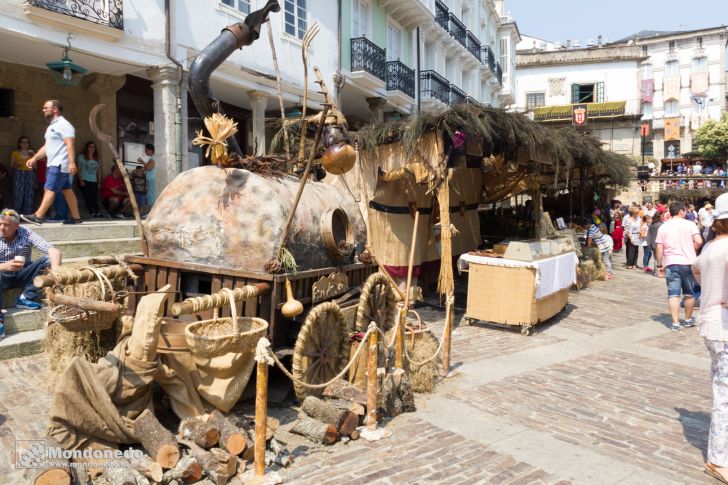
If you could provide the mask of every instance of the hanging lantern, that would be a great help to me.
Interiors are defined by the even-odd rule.
[[[87,69],[72,62],[72,60],[68,57],[68,53],[71,49],[71,34],[69,34],[67,38],[68,45],[64,49],[63,57],[58,61],[50,62],[46,64],[47,68],[51,70],[54,81],[58,84],[68,86],[75,86],[79,84],[83,76],[87,71]]]

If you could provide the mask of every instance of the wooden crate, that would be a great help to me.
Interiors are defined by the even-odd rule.
[[[467,307],[465,318],[487,321],[501,324],[528,327],[544,321],[560,312],[567,303],[569,288],[565,288],[539,300],[535,300],[536,286],[536,269],[485,265],[470,263],[469,269]]]
[[[371,274],[377,271],[376,265],[358,263],[343,266],[301,271],[295,274],[280,274],[274,275],[199,264],[164,260],[139,256],[128,256],[125,261],[141,265],[145,268],[144,276],[138,280],[135,290],[137,294],[130,295],[129,310],[134,314],[138,299],[146,293],[153,292],[167,284],[171,284],[171,291],[176,292],[169,302],[177,302],[189,297],[201,296],[218,292],[223,288],[234,288],[262,282],[270,284],[271,291],[265,295],[238,303],[239,315],[263,318],[269,323],[269,338],[274,349],[290,346],[305,318],[306,313],[312,306],[312,285],[322,277],[337,271],[347,274],[350,288],[361,286]],[[293,320],[281,316],[280,310],[285,301],[285,279],[291,282],[294,297],[305,306],[304,314]],[[199,319],[212,319],[212,309],[186,318]],[[164,310],[164,317],[172,318],[169,303]],[[230,316],[230,307],[222,308],[221,316]]]

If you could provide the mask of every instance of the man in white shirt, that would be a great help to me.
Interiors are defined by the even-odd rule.
[[[653,203],[651,202],[647,202],[643,210],[644,215],[651,217],[654,217],[656,210]]]

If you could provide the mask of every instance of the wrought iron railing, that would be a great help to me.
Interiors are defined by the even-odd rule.
[[[501,86],[503,85],[503,74],[502,69],[499,63],[496,62],[495,67],[495,73],[498,81]]]
[[[423,97],[428,97],[436,99],[449,105],[450,99],[449,100],[450,86],[447,80],[442,76],[433,70],[420,71],[420,92]]]
[[[466,48],[476,59],[480,60],[481,44],[479,40],[469,29],[466,33]]]
[[[398,90],[414,99],[415,89],[415,72],[400,61],[390,61],[386,63],[386,84],[387,90]]]
[[[448,31],[449,14],[449,10],[445,4],[439,0],[435,0],[435,19],[438,24],[446,31]]]
[[[486,45],[482,45],[481,50],[481,64],[487,64],[490,70],[494,73],[495,69],[496,63],[494,54],[490,46]]]
[[[449,15],[449,31],[452,37],[462,45],[466,48],[466,28],[462,21],[458,17],[451,13]]]
[[[466,101],[467,94],[462,90],[454,85],[455,84],[450,84],[450,97],[449,102],[450,106],[453,106],[462,103]]]
[[[351,71],[365,71],[385,82],[386,76],[386,51],[369,40],[364,37],[351,38]]]
[[[29,5],[76,18],[82,19],[91,22],[120,30],[124,30],[123,21],[123,0],[27,0]]]
[[[473,105],[480,105],[480,102],[478,101],[474,98],[470,96],[466,96],[465,101],[466,104]]]

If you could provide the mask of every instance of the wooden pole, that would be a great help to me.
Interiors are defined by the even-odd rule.
[[[368,429],[373,430],[377,428],[377,386],[378,388],[377,377],[378,347],[378,331],[372,331],[369,337],[368,360],[367,389],[367,408],[366,425]]]
[[[366,248],[369,252],[373,260],[377,265],[381,273],[385,275],[387,279],[402,301],[406,300],[405,299],[405,295],[383,266],[377,259],[373,252],[371,247],[367,245]]]
[[[413,229],[408,265],[407,280],[406,284],[404,300],[405,308],[407,308],[409,303],[409,295],[410,291],[413,268],[413,264],[416,244],[418,223],[419,219],[419,211],[415,209],[415,214],[414,218]]]
[[[444,334],[442,375],[447,376],[450,371],[451,334],[454,317],[454,295],[451,294],[446,297],[446,328]]]
[[[399,302],[397,305],[397,318],[399,323],[396,336],[395,351],[395,368],[403,368],[404,354],[404,339],[406,320],[407,308],[403,302]]]
[[[52,272],[49,274],[36,276],[32,283],[38,288],[52,287],[56,285],[76,284],[97,281],[98,279],[94,272],[87,270],[80,269],[78,270],[70,270],[59,272]],[[126,267],[119,265],[104,267],[94,268],[109,279],[114,279],[128,276],[127,268],[137,275],[143,274],[144,269],[141,265],[135,264],[131,264]]]
[[[276,76],[276,84],[277,92],[281,114],[281,126],[283,131],[284,141],[284,147],[287,159],[290,160],[290,148],[288,135],[288,131],[286,125],[285,111],[281,83],[281,79],[274,42],[271,23],[268,21],[268,37],[271,50],[274,69]]]
[[[265,473],[266,430],[267,424],[267,405],[268,371],[268,365],[264,360],[257,362],[256,389],[255,410],[255,435],[254,458],[254,475],[257,477],[263,477]]]
[[[74,306],[84,310],[102,312],[115,313],[118,315],[121,309],[121,305],[117,303],[92,300],[85,298],[76,297],[62,294],[51,293],[49,300],[58,304]]]
[[[171,308],[172,315],[177,316],[210,310],[210,309],[227,305],[230,303],[227,291],[223,290],[215,294],[201,297],[189,298],[182,302],[174,303]],[[234,297],[236,302],[256,297],[267,294],[270,290],[270,284],[261,282],[255,284],[233,289]]]

